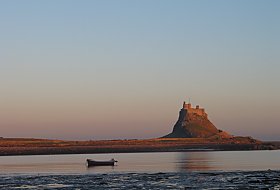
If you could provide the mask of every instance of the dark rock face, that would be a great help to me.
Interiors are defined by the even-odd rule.
[[[220,138],[227,138],[232,137],[232,136],[216,128],[209,120],[206,113],[205,114],[204,109],[200,109],[198,105],[196,108],[191,108],[191,105],[184,102],[183,107],[180,111],[178,120],[173,128],[173,131],[169,134],[163,137],[166,138],[207,138],[211,137],[216,136]],[[202,110],[204,112],[199,112]]]

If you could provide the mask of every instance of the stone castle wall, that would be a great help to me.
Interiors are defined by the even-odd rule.
[[[207,117],[207,113],[204,112],[206,111],[202,108],[199,108],[198,104],[196,107],[197,108],[192,108],[190,103],[186,104],[184,101],[183,108],[183,109],[187,110],[188,113],[193,113],[198,115]]]

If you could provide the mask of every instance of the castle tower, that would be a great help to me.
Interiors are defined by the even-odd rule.
[[[190,109],[191,109],[191,103],[186,104],[185,100],[183,103],[183,109],[187,110]]]

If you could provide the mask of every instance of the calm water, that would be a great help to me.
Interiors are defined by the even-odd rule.
[[[18,173],[27,174],[77,174],[114,173],[129,173],[127,172],[142,173],[169,172],[210,171],[249,171],[266,170],[270,169],[275,170],[280,170],[280,150],[274,150],[272,151],[229,151],[197,152],[174,152],[152,153],[129,153],[107,154],[94,154],[72,155],[50,155],[28,156],[12,156],[0,157],[0,174],[14,174]],[[85,161],[88,158],[99,160],[107,160],[114,158],[119,161],[116,166],[113,167],[103,166],[88,168],[87,169]]]
[[[151,189],[156,189],[160,190],[165,189],[218,189],[222,190],[227,189],[263,189],[280,190],[280,150],[275,151],[254,151],[212,152],[185,152],[151,153],[99,154],[77,155],[56,155],[34,156],[14,156],[0,157],[0,189],[6,190],[31,189],[65,189],[69,190],[96,189],[120,189],[124,190]],[[87,158],[99,160],[106,160],[114,158],[119,161],[117,166],[112,167],[108,166],[87,168],[85,162]]]

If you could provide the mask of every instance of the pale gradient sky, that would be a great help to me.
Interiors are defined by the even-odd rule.
[[[196,1],[179,0],[173,1],[156,0],[126,1],[103,0],[99,1],[72,1],[68,0],[28,1],[1,0],[0,8],[0,137],[26,137],[72,139],[103,139],[148,138],[162,136],[170,132],[178,117],[178,113],[183,101],[191,97],[193,104],[199,104],[206,109],[212,122],[219,128],[236,135],[248,135],[265,140],[280,140],[280,83],[280,1],[272,0]]]

